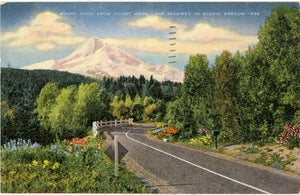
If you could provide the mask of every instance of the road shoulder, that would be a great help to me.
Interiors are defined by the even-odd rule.
[[[281,170],[263,165],[261,164],[255,163],[240,159],[225,155],[226,154],[215,153],[217,152],[211,152],[200,150],[195,149],[190,147],[174,143],[166,143],[162,141],[158,141],[158,140],[151,138],[147,133],[147,138],[156,142],[158,142],[168,144],[179,147],[189,150],[198,152],[206,154],[217,158],[226,160],[250,167],[252,167],[267,171],[273,173],[274,173],[285,176],[295,179],[300,180],[300,174],[288,172],[288,171]]]
[[[175,194],[173,193],[178,193],[178,190],[171,186],[165,181],[160,179],[151,173],[146,170],[141,166],[138,164],[131,158],[128,155],[124,157],[124,160],[128,169],[132,172],[135,173],[137,177],[142,178],[144,182],[147,182],[150,188],[153,189],[158,189],[159,191],[159,193],[164,193],[171,194],[169,193]]]

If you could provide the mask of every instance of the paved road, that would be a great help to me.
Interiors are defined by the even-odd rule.
[[[206,153],[168,143],[164,143],[148,138],[146,134],[147,127],[136,126],[121,132],[115,132],[114,134],[118,135],[118,139],[129,151],[128,155],[142,167],[159,178],[165,181],[171,186],[177,189],[179,193],[245,193],[249,194],[256,193],[278,193],[282,194],[289,193],[300,193],[300,181],[299,176],[291,177],[250,166],[245,165],[221,158],[210,155]]]

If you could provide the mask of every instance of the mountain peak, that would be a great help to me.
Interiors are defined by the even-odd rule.
[[[73,55],[82,56],[87,56],[93,54],[98,50],[100,49],[106,45],[106,43],[100,39],[96,37],[93,37],[87,40],[78,48],[73,52]]]
[[[152,74],[155,79],[160,81],[169,80],[177,82],[183,82],[184,74],[183,72],[171,66],[167,65],[151,65],[126,52],[120,48],[110,45],[106,43],[98,37],[93,37],[85,41],[81,46],[80,46],[70,55],[62,59],[50,60],[43,62],[34,64],[23,68],[26,69],[52,69],[71,72],[84,75],[98,78],[102,78],[104,76],[115,78],[122,76],[133,76],[138,77],[143,74],[148,80]]]

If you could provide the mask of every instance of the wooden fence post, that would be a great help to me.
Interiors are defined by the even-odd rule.
[[[93,121],[93,133],[95,138],[97,134],[98,133],[98,129],[101,129],[102,127],[109,126],[113,126],[113,124],[116,128],[119,122],[120,125],[125,124],[133,125],[133,118],[128,118],[130,119],[126,119],[122,120],[124,119],[116,120],[118,119],[106,121]]]
[[[93,124],[93,134],[95,138],[97,135],[97,128],[98,130],[97,125],[97,121],[94,121]]]

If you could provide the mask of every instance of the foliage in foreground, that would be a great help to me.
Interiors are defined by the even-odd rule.
[[[299,27],[300,21],[300,10],[296,7],[291,8],[284,6],[278,6],[273,9],[270,17],[267,16],[265,26],[261,27],[258,33],[259,37],[259,43],[253,47],[249,47],[248,51],[243,55],[237,51],[235,56],[225,50],[221,55],[216,57],[216,65],[212,67],[208,64],[207,56],[199,54],[191,55],[188,63],[185,69],[185,78],[181,92],[175,101],[169,104],[167,110],[166,119],[171,126],[175,126],[178,130],[178,137],[186,141],[197,136],[197,129],[202,128],[207,128],[213,130],[224,131],[228,141],[232,143],[241,143],[254,142],[259,143],[274,142],[274,139],[278,137],[282,131],[282,127],[287,124],[296,125],[300,123],[299,96],[299,61],[300,47],[299,43],[300,39]]]
[[[300,124],[296,125],[293,128],[288,125],[287,124],[284,128],[284,130],[281,134],[280,140],[279,143],[286,145],[289,149],[293,149],[295,147],[300,147]]]
[[[44,87],[48,85],[48,90],[51,90],[49,83],[56,85],[56,90],[52,85],[53,95],[49,97],[49,101],[52,105],[56,104],[55,109],[55,113],[68,112],[73,112],[67,109],[76,107],[77,112],[73,119],[78,118],[82,119],[80,125],[74,125],[74,132],[66,132],[73,134],[77,131],[79,133],[73,137],[79,136],[85,132],[83,129],[79,129],[78,126],[84,126],[83,122],[86,117],[81,118],[81,114],[86,114],[84,108],[86,108],[84,101],[96,101],[87,98],[91,95],[99,98],[103,106],[109,106],[115,97],[126,102],[127,94],[133,101],[136,96],[140,96],[143,100],[146,97],[151,97],[157,101],[155,113],[162,112],[160,119],[163,117],[165,109],[161,105],[165,102],[173,101],[182,84],[180,83],[174,83],[170,81],[158,82],[151,77],[148,81],[142,74],[139,78],[122,76],[115,80],[111,78],[103,78],[103,80],[99,80],[72,73],[53,70],[27,70],[8,68],[1,68],[1,145],[12,139],[22,138],[26,139],[30,139],[44,145],[51,143],[56,139],[55,133],[44,127],[50,124],[49,121],[41,125],[37,111],[41,111],[42,115],[47,116],[43,119],[47,120],[49,109],[42,105],[44,110],[37,109],[37,99]],[[119,109],[119,111],[125,111],[118,114],[122,117],[129,118],[125,115],[132,114],[135,121],[141,121],[145,117],[152,120],[153,115],[152,111],[154,106],[148,108],[148,112],[143,117],[144,107],[140,104],[134,104],[130,107],[130,113],[127,112],[127,108],[123,109]],[[100,112],[101,116],[97,115],[97,120],[105,120],[114,117],[113,112]],[[66,129],[63,121],[67,118],[56,119],[53,113],[51,119],[60,120],[58,123],[52,122],[57,126],[60,132]],[[96,82],[99,86],[98,93],[100,93],[100,98],[95,92],[95,84],[87,86],[83,84],[90,84]],[[80,101],[74,102],[74,95],[77,93],[80,97]],[[88,119],[88,123],[93,120],[94,116]],[[46,89],[44,89],[44,95],[49,94]],[[72,105],[68,104],[64,105],[64,102],[72,102]],[[79,85],[81,85],[81,89],[78,89]],[[84,93],[90,93],[85,96]],[[84,111],[79,114],[78,111]],[[57,97],[58,102],[55,102]]]
[[[72,85],[66,88],[60,89],[58,87],[55,83],[48,83],[41,91],[37,99],[37,105],[36,112],[41,126],[46,132],[50,132],[53,136],[57,136],[59,139],[76,137],[79,136],[81,137],[86,136],[88,129],[93,122],[100,118],[104,120],[107,119],[108,108],[103,94],[100,89],[98,84],[96,82],[89,84],[81,84],[79,87]]]
[[[48,146],[42,146],[38,144],[33,144],[28,140],[12,140],[1,148],[2,157],[1,162],[1,192],[6,193],[147,193],[151,192],[145,185],[141,184],[134,174],[129,172],[126,168],[124,164],[121,164],[118,178],[114,176],[114,163],[103,153],[103,141],[94,139],[90,140],[86,138],[84,139],[75,139],[75,140],[56,143]]]

